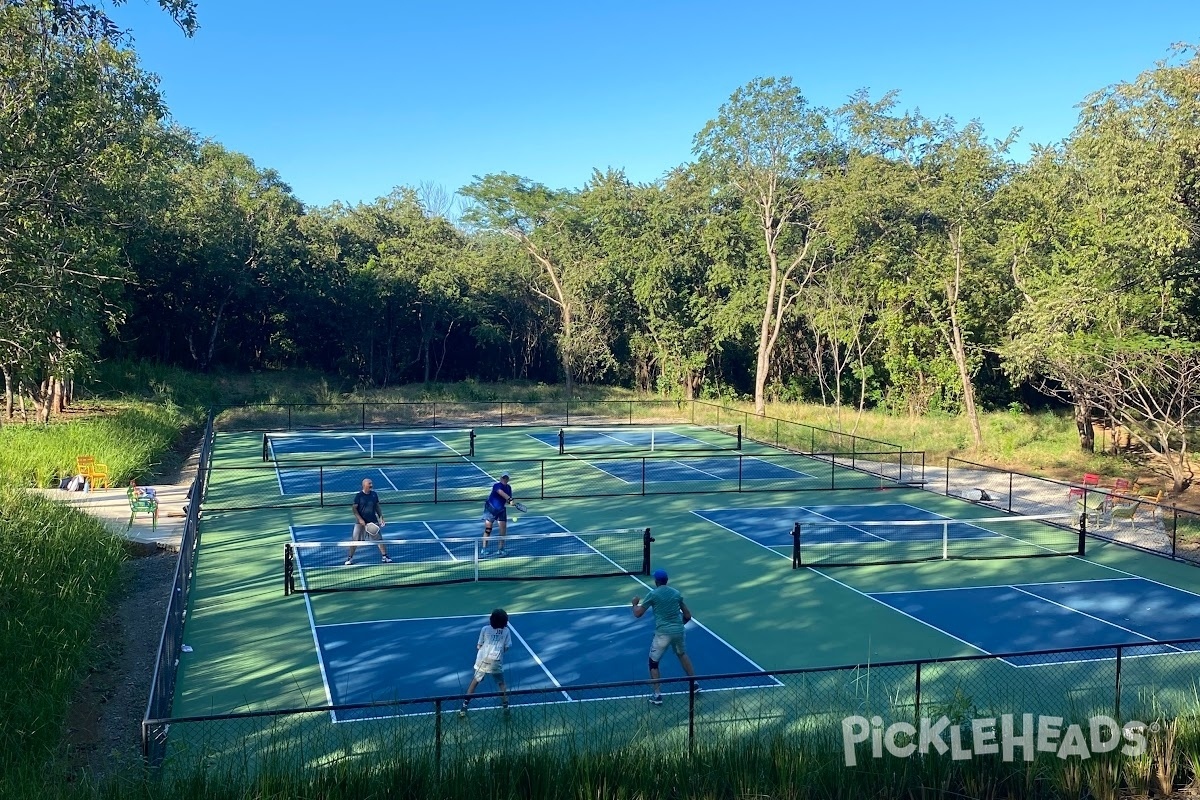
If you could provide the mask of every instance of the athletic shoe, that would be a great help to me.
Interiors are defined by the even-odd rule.
[[[386,555],[381,556],[381,562],[386,564],[388,563],[392,563],[392,559]]]
[[[344,563],[344,565],[348,566],[353,564],[353,559],[351,558],[347,558]]]
[[[458,717],[463,718],[467,717],[467,709],[464,705],[464,707],[460,708],[457,713]]]
[[[497,555],[501,557],[505,557],[507,554],[505,550],[504,549],[500,549],[497,551]]]
[[[486,548],[482,548],[479,553],[480,557],[486,556],[490,554],[489,550]]]
[[[653,705],[658,706],[662,705],[663,701],[661,694],[653,694],[649,699],[650,704]]]

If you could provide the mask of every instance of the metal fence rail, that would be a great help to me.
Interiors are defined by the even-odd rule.
[[[1089,536],[1168,558],[1200,566],[1200,514],[1116,490],[1075,484],[1026,474],[950,457],[939,493],[949,496],[967,498],[1013,514],[1029,515],[1074,512],[1084,519]],[[979,489],[986,493],[988,499],[978,498]]]
[[[186,619],[194,558],[198,542],[198,523],[201,505],[204,500],[212,449],[214,416],[210,410],[204,428],[196,476],[192,485],[179,553],[153,673],[149,697],[144,719],[148,720],[168,717],[171,712],[175,690],[177,671],[183,640],[183,630]],[[163,744],[143,738],[142,748],[148,759],[154,757],[155,750]],[[143,737],[149,729],[143,724]]]
[[[432,459],[381,459],[322,464],[301,461],[212,468],[205,510],[232,511],[268,508],[308,508],[348,504],[368,474],[385,490],[380,474],[404,490],[385,494],[386,504],[480,502],[479,480],[510,473],[518,499],[672,495],[698,493],[735,493],[903,487],[922,482],[925,454],[905,452],[854,453],[783,453],[748,455],[730,450],[730,454],[661,457],[627,456],[489,461],[440,461]],[[263,487],[270,487],[272,497],[263,496]]]
[[[142,725],[146,760],[153,768],[176,763],[186,770],[203,757],[206,770],[331,763],[355,758],[375,766],[381,758],[423,761],[441,771],[457,761],[528,753],[534,748],[561,753],[619,751],[630,745],[629,731],[654,727],[654,738],[637,737],[637,746],[673,751],[805,734],[839,735],[845,718],[881,716],[885,723],[945,719],[954,727],[973,719],[1008,717],[1019,730],[1027,714],[1062,717],[1068,725],[1102,713],[1116,720],[1149,722],[1195,711],[1191,684],[1200,662],[1200,638],[1150,644],[1136,643],[815,668],[748,672],[662,680],[664,707],[648,707],[649,680],[510,690],[511,715],[485,706],[501,696],[496,692],[474,693],[469,721],[452,717],[466,695],[457,694],[406,700],[166,718],[147,718]]]

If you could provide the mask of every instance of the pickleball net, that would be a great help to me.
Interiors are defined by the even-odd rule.
[[[494,531],[485,554],[481,537],[307,542],[293,542],[285,545],[284,562],[285,594],[354,591],[486,581],[518,581],[637,575],[649,575],[652,538],[649,527],[504,537],[504,556],[498,555],[499,535]],[[353,547],[353,563],[346,563]]]
[[[1063,556],[1081,556],[1085,554],[1085,533],[1078,523],[1078,515],[1061,514],[967,519],[836,522],[832,521],[797,521],[791,532],[794,568],[884,565],[947,560],[987,560]]]
[[[683,430],[661,427],[623,426],[618,427],[574,426],[560,428],[558,435],[559,453],[563,455],[597,455],[619,453],[658,452],[716,452],[742,449],[742,425],[691,426]]]
[[[430,429],[426,430],[363,432],[318,432],[314,431],[264,434],[262,455],[263,461],[325,461],[353,459],[406,458],[475,456],[475,429]]]

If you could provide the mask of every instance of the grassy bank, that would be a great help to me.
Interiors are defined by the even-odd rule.
[[[109,609],[109,599],[117,585],[124,553],[122,540],[110,534],[99,521],[46,499],[10,488],[0,490],[0,676],[0,797],[13,796],[3,788],[6,782],[22,782],[30,770],[44,770],[58,749],[69,700],[86,670],[90,638],[95,625]]]

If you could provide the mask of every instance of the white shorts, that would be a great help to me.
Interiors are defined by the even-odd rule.
[[[474,680],[480,681],[489,674],[495,676],[497,680],[501,680],[503,676],[503,667],[502,658],[489,658],[486,647],[478,651],[474,666]]]
[[[680,657],[686,655],[685,640],[685,634],[681,633],[672,635],[668,634],[655,634],[653,638],[649,654],[650,660],[657,662],[661,660],[669,647],[672,648],[675,654]]]

